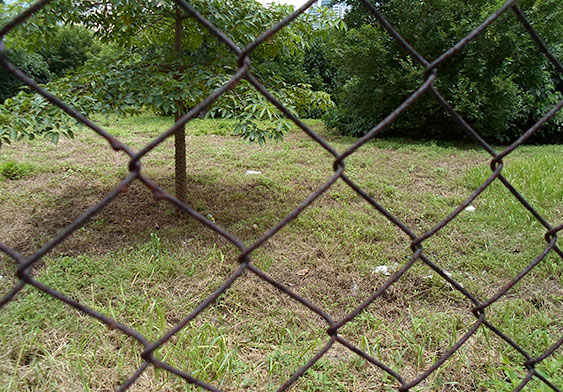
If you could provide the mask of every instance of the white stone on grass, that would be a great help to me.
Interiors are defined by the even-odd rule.
[[[382,274],[386,276],[390,276],[391,274],[390,267],[385,265],[382,265],[377,267],[372,270],[372,273],[378,273]]]

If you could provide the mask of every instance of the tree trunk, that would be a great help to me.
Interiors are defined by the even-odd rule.
[[[177,198],[181,201],[185,203],[187,199],[187,187],[186,164],[186,152],[185,127],[183,126],[177,130],[174,136],[175,138],[175,193]],[[182,58],[183,42],[183,26],[181,12],[176,4],[175,33],[175,39],[174,48],[178,59]],[[175,121],[178,121],[182,116],[185,111],[184,104],[180,101],[176,101],[175,104],[176,108]]]
[[[180,201],[185,203],[187,200],[187,187],[186,164],[186,150],[185,131],[185,127],[182,127],[177,130],[174,136],[175,146],[175,192],[176,196]],[[177,112],[175,116],[176,122],[181,117],[181,113]]]

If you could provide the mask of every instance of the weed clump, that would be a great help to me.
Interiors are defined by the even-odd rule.
[[[16,180],[24,178],[30,175],[35,172],[35,168],[32,164],[28,163],[22,163],[10,160],[0,164],[0,177],[10,180]]]

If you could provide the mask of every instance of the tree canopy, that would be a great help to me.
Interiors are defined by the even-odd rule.
[[[505,143],[515,139],[563,99],[563,78],[538,48],[512,12],[507,12],[480,36],[440,67],[434,86],[452,103],[453,107],[490,141]],[[337,106],[327,118],[327,124],[347,134],[362,135],[391,112],[421,84],[423,70],[379,24],[358,0],[347,0],[353,9],[345,18],[349,30],[334,33],[325,45],[339,49],[324,51],[334,69],[337,88],[334,95]],[[416,49],[429,60],[435,59],[469,33],[505,2],[500,0],[479,0],[468,2],[453,0],[414,1],[410,0],[391,0],[372,3]],[[431,138],[460,139],[461,132],[432,97],[427,93],[393,125],[393,134]],[[563,8],[558,0],[522,0],[518,2],[540,35],[559,59],[563,57]],[[534,135],[536,141],[554,142],[563,141],[563,113],[560,112]]]
[[[6,42],[9,49],[23,45],[36,46],[41,42],[56,42],[53,33],[61,26],[80,26],[92,32],[106,47],[102,54],[86,61],[84,65],[47,84],[46,89],[86,116],[95,113],[133,115],[148,110],[173,115],[178,120],[236,74],[238,59],[230,49],[194,18],[194,13],[171,0],[95,0],[89,1],[61,0],[52,2],[15,30]],[[341,23],[332,18],[316,17],[315,26],[305,15],[266,41],[253,52],[251,72],[271,90],[275,98],[297,115],[317,110],[325,111],[334,104],[326,92],[312,90],[310,85],[303,83],[290,83],[274,71],[285,70],[285,75],[312,38]],[[262,144],[268,139],[279,139],[291,128],[288,119],[248,82],[243,79],[225,93],[201,115],[237,119],[233,132],[248,140]],[[16,139],[43,136],[56,143],[61,134],[71,137],[78,123],[59,109],[50,105],[41,96],[23,90],[15,97],[6,99],[0,109],[0,145]],[[295,9],[289,6],[270,5],[267,9],[255,0],[194,0],[189,3],[210,22],[228,35],[232,42],[243,48]],[[183,202],[186,198],[186,154],[184,125],[175,130],[176,196]],[[24,3],[0,6],[7,14],[17,12]],[[59,66],[65,68],[64,59],[59,59]],[[69,53],[68,57],[75,58],[78,53]]]
[[[63,0],[53,2],[7,38],[8,49],[16,50],[23,45],[32,46],[41,41],[52,40],[58,24],[83,26],[93,32],[99,40],[110,45],[113,51],[111,56],[100,56],[90,59],[81,68],[47,84],[47,89],[86,115],[97,112],[121,115],[136,114],[148,109],[165,114],[183,113],[196,105],[236,73],[237,57],[204,27],[182,10],[178,11],[173,1],[152,0],[146,1],[99,0],[86,2]],[[306,83],[290,83],[274,71],[283,68],[288,70],[313,36],[323,34],[324,29],[313,29],[306,15],[281,31],[258,48],[252,55],[252,71],[273,93],[275,97],[297,114],[317,108],[324,111],[333,105],[329,95],[321,91],[315,91]],[[278,139],[289,129],[289,124],[275,107],[246,82],[242,81],[236,88],[223,96],[208,112],[209,117],[238,118],[234,132],[249,140],[263,143],[267,138]],[[76,124],[72,119],[31,93],[25,91],[7,101],[0,109],[0,141],[6,142],[23,137],[45,136],[55,142],[61,134],[71,136]],[[272,5],[266,8],[254,0],[198,0],[190,3],[211,22],[229,35],[233,42],[243,47],[293,10],[290,6]],[[175,51],[175,22],[179,17],[182,24],[182,41],[181,54]],[[4,7],[14,11],[18,4]],[[334,20],[327,18],[327,24],[337,24]]]
[[[235,74],[238,59],[228,48],[173,1],[93,0],[87,2],[57,0],[7,37],[8,53],[15,58],[19,51],[41,46],[41,42],[55,42],[55,33],[63,26],[79,26],[92,34],[103,44],[98,54],[87,58],[82,66],[69,72],[67,66],[61,77],[48,83],[47,88],[85,114],[99,113],[129,115],[147,110],[178,116],[192,108]],[[299,116],[319,116],[326,112],[325,124],[346,134],[361,136],[392,111],[421,84],[423,70],[378,23],[359,0],[345,0],[352,6],[344,22],[321,14],[305,14],[262,44],[252,55],[251,72],[290,110]],[[435,86],[461,115],[490,141],[505,143],[515,139],[563,98],[563,78],[539,50],[526,31],[511,12],[507,12],[481,35],[440,67]],[[391,0],[372,3],[427,60],[436,58],[466,35],[503,4],[503,0],[478,0],[468,3],[455,0]],[[280,139],[291,126],[281,113],[246,81],[242,80],[208,109],[206,116],[237,119],[233,131],[248,140],[263,143],[269,138]],[[266,8],[254,0],[194,0],[189,3],[242,48],[295,9],[289,6],[273,5]],[[75,122],[34,94],[23,91],[0,106],[0,143],[24,137],[44,136],[55,142],[61,133],[71,137]],[[461,138],[461,132],[432,97],[427,93],[393,124],[393,134],[431,138]],[[563,18],[563,8],[558,0],[519,0],[519,4],[558,59],[563,57],[563,24],[555,22]],[[557,142],[563,140],[563,115],[561,111],[534,135],[536,141]],[[9,14],[22,6],[17,3],[0,6]],[[32,63],[26,70],[40,79],[40,68]]]

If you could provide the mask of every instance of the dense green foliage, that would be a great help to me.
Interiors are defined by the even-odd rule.
[[[51,75],[48,64],[40,54],[35,53],[31,53],[25,50],[19,49],[15,49],[9,53],[8,57],[10,61],[25,73],[40,83],[45,83],[50,79]],[[23,84],[18,80],[12,77],[4,68],[0,67],[0,102],[2,102],[8,98],[17,94],[20,90]]]
[[[236,72],[238,59],[227,47],[189,15],[175,8],[173,1],[112,1],[109,9],[103,0],[85,3],[69,0],[54,2],[18,30],[10,42],[16,47],[22,41],[48,41],[56,46],[65,41],[52,36],[47,26],[78,23],[94,32],[101,42],[115,45],[112,54],[96,56],[87,61],[84,66],[48,84],[48,89],[85,114],[99,113],[138,114],[148,109],[163,114],[185,113],[203,100],[215,89],[227,82]],[[314,111],[325,111],[333,105],[329,95],[322,91],[315,91],[292,74],[292,58],[300,58],[310,39],[324,34],[329,26],[315,30],[305,16],[258,48],[252,55],[252,72],[295,114],[306,116]],[[234,132],[249,140],[263,143],[267,138],[278,139],[290,128],[289,123],[275,107],[246,82],[242,81],[234,90],[229,90],[216,104],[209,108],[208,117],[239,118]],[[60,133],[72,137],[72,130],[76,125],[74,121],[33,94],[23,92],[0,107],[0,137],[5,143],[14,138],[44,136],[56,142]],[[240,1],[215,0],[191,2],[215,26],[228,33],[235,43],[243,47],[293,10],[290,6],[271,5],[268,9],[253,0]],[[179,54],[175,46],[175,20],[182,18],[182,44]],[[56,64],[58,70],[66,66],[64,55]],[[48,33],[38,38],[37,29]]]
[[[42,36],[36,44],[38,53],[44,58],[48,65],[53,77],[58,77],[62,76],[67,72],[76,68],[82,65],[90,58],[98,54],[100,47],[99,43],[93,39],[93,32],[79,26],[62,26],[55,31],[55,33],[49,36]]]
[[[17,45],[12,48],[8,55],[9,60],[26,74],[39,83],[45,83],[58,78],[84,64],[87,60],[100,51],[100,46],[93,38],[92,32],[80,26],[59,26],[54,28],[50,35],[37,35],[36,39],[18,40]],[[1,67],[0,72],[0,102],[4,102],[7,98],[15,96],[24,85]]]
[[[189,15],[183,15],[181,55],[174,48],[174,21],[179,17],[172,1],[154,0],[143,2],[112,0],[110,8],[101,0],[86,3],[65,0],[55,2],[7,37],[10,59],[30,76],[42,83],[49,81],[48,89],[84,113],[135,114],[148,110],[167,115],[187,112],[235,74],[237,59],[228,48]],[[252,71],[281,102],[301,117],[324,117],[327,125],[349,135],[361,136],[397,107],[421,84],[423,70],[389,35],[357,0],[346,0],[352,6],[343,23],[325,15],[304,15],[258,48],[252,55]],[[538,49],[512,12],[507,12],[480,36],[440,67],[435,86],[473,127],[489,141],[505,143],[516,138],[563,98],[563,79]],[[503,4],[502,0],[480,0],[468,3],[451,0],[392,0],[373,3],[421,54],[429,60],[436,58],[466,35]],[[249,140],[263,143],[267,138],[280,139],[290,126],[286,118],[247,82],[242,81],[210,107],[206,115],[215,118],[239,118],[234,132]],[[0,107],[0,142],[26,137],[45,136],[55,142],[61,134],[71,136],[76,123],[35,96],[24,91]],[[191,3],[242,48],[292,10],[289,6],[272,5],[267,9],[254,0],[199,0]],[[414,137],[458,139],[465,133],[444,111],[430,94],[425,94],[387,132]],[[558,58],[563,58],[563,24],[555,22],[563,18],[563,7],[555,0],[523,0],[518,2]],[[563,140],[563,113],[559,114],[535,134],[535,141],[559,142]],[[12,79],[0,86],[0,94],[11,97],[21,86]],[[13,13],[19,6],[0,5]]]
[[[562,99],[563,84],[561,75],[556,75],[553,67],[537,48],[511,11],[487,29],[485,33],[440,67],[435,85],[461,115],[465,117],[473,127],[489,141],[508,142],[518,136]],[[349,0],[354,9],[345,17],[350,30],[333,35],[325,45],[334,48],[330,52],[332,67],[337,70],[335,85],[339,86],[336,97],[338,107],[327,116],[327,124],[351,135],[362,135],[387,115],[403,101],[422,83],[422,70],[356,0]],[[405,0],[392,0],[373,3],[419,52],[429,60],[436,58],[471,31],[504,2],[499,0],[481,0],[469,2],[446,0],[421,1]],[[412,136],[458,138],[462,131],[449,119],[433,97],[427,94],[393,125],[393,133]],[[563,59],[563,23],[563,8],[558,0],[526,0],[519,2],[537,30],[558,57]],[[559,113],[554,119],[536,133],[536,140],[555,142],[563,140],[563,114]]]

